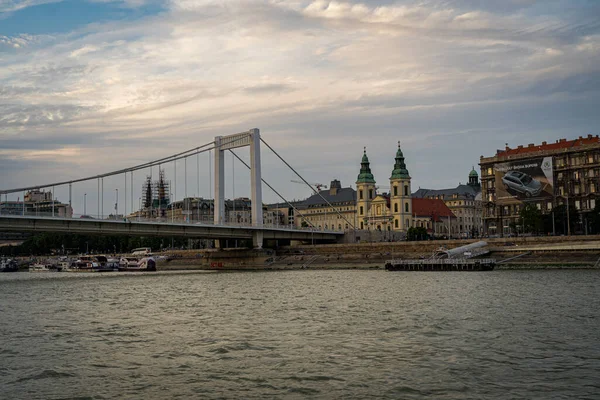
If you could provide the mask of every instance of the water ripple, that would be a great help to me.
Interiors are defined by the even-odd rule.
[[[2,309],[0,361],[0,398],[17,399],[229,398],[260,399],[268,398],[495,399],[598,398],[600,369],[600,299],[596,292],[600,282],[600,271],[499,271],[469,274],[389,273],[382,271],[320,271],[275,273],[169,274],[68,277],[58,274],[38,279],[26,273],[0,277],[0,302]]]

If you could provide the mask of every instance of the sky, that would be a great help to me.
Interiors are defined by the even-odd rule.
[[[359,1],[287,0],[0,0],[0,190],[79,178],[135,165],[213,141],[214,137],[259,128],[263,137],[308,181],[328,184],[333,179],[340,179],[344,187],[354,187],[365,145],[377,183],[388,186],[397,146],[401,142],[414,191],[420,187],[439,189],[463,184],[481,156],[492,156],[500,148],[600,133],[600,0],[437,0]],[[177,164],[177,198],[183,197],[187,170],[187,194],[211,197],[209,161],[207,154]],[[289,181],[298,178],[263,146],[262,151],[263,177],[290,200],[310,196],[310,189]],[[227,155],[226,197],[250,196],[248,170]],[[89,209],[97,208],[95,181],[73,187],[74,212],[80,211],[84,191]],[[119,188],[124,208],[124,176],[104,181],[106,199],[114,199]],[[134,175],[137,200],[144,173]],[[278,201],[277,196],[264,187],[264,201]],[[57,197],[66,202],[69,189],[56,188]],[[165,165],[168,180],[175,181],[173,165]],[[237,154],[249,161],[248,149],[238,149]]]

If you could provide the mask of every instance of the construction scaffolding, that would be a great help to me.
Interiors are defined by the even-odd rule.
[[[147,176],[142,188],[143,198],[143,212],[146,217],[166,217],[167,212],[170,202],[170,182],[165,179],[165,174],[164,170],[159,168],[159,179],[152,181],[152,175]]]

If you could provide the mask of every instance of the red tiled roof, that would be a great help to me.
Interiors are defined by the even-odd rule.
[[[580,137],[574,140],[559,139],[554,143],[547,144],[549,143],[544,142],[540,145],[529,144],[528,146],[520,146],[517,148],[510,148],[508,147],[504,150],[498,150],[496,156],[501,157],[509,156],[541,151],[556,150],[564,150],[575,147],[600,143],[600,139],[598,135],[595,136],[589,135],[586,137]]]
[[[436,222],[441,221],[440,217],[449,218],[447,217],[456,218],[450,209],[446,205],[443,200],[439,199],[416,198],[412,198],[412,207],[413,215],[417,217],[430,217]]]

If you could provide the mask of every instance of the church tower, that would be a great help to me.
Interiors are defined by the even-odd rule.
[[[470,186],[476,189],[480,190],[480,186],[478,174],[473,165],[471,172],[469,174],[468,186]]]
[[[395,164],[390,179],[390,206],[393,217],[393,230],[406,232],[412,225],[412,211],[411,188],[411,178],[405,164],[405,159],[400,147],[400,142],[398,142],[398,147],[395,158]]]
[[[371,203],[375,196],[376,188],[375,186],[376,182],[370,168],[370,163],[366,153],[366,148],[365,146],[363,156],[361,162],[361,169],[356,181],[357,189],[357,205],[356,209],[357,217],[357,228],[362,229],[366,229],[367,225],[367,219]]]

